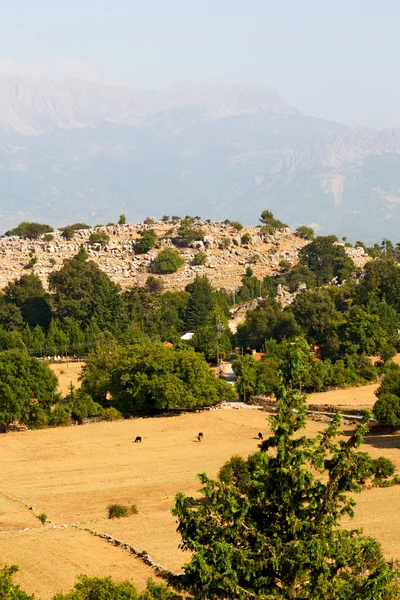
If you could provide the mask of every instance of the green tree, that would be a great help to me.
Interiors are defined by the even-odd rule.
[[[205,325],[210,314],[214,309],[216,305],[216,297],[215,292],[209,280],[206,276],[196,276],[193,282],[189,284],[185,287],[185,291],[190,294],[187,305],[185,315],[185,321],[188,329],[193,329],[199,326]]]
[[[121,214],[119,217],[118,221],[118,225],[125,225],[127,221],[125,214]]]
[[[153,266],[154,271],[159,274],[169,274],[174,273],[180,269],[185,263],[185,261],[179,252],[172,248],[164,248],[158,255],[156,260],[154,261]]]
[[[23,320],[31,327],[38,325],[46,329],[49,327],[51,319],[51,309],[49,296],[44,288],[40,278],[32,273],[23,275],[19,278],[9,283],[4,290],[7,300],[20,309]]]
[[[316,287],[317,278],[314,272],[308,267],[299,263],[292,268],[289,272],[286,277],[286,283],[291,293],[296,292],[300,283],[305,283],[308,290]]]
[[[303,225],[302,225],[298,227],[297,228],[295,233],[300,237],[304,239],[312,241],[314,239],[315,235],[314,231],[311,227]]]
[[[195,254],[193,258],[193,264],[198,266],[200,265],[204,266],[207,262],[207,257],[208,259],[206,252],[204,252],[200,251]]]
[[[268,210],[264,210],[261,214],[260,220],[262,224],[262,230],[264,233],[271,234],[275,233],[276,230],[287,227],[287,226],[279,220],[275,218],[272,212]]]
[[[157,240],[157,236],[153,230],[147,230],[143,235],[135,247],[135,254],[142,254],[146,253],[150,250],[155,247]]]
[[[110,240],[110,236],[104,232],[99,231],[101,232],[95,232],[91,233],[88,239],[88,243],[91,245],[98,244],[102,247],[106,246],[109,242]]]
[[[5,235],[8,236],[15,236],[26,237],[30,239],[37,239],[43,234],[50,233],[54,231],[52,227],[46,224],[41,224],[33,222],[26,222],[22,222],[15,228],[6,232]]]
[[[393,429],[400,426],[400,397],[392,393],[385,393],[380,395],[373,408],[373,412],[377,420],[381,424],[390,425]]]
[[[194,406],[212,405],[222,400],[233,399],[235,394],[231,386],[225,382],[217,379],[202,355],[191,349],[177,350],[167,347],[160,343],[142,342],[126,348],[118,349],[118,361],[110,375],[110,390],[112,398],[112,404],[124,414],[142,410],[161,410]]]
[[[245,600],[252,598],[271,600],[336,600],[340,599],[393,600],[399,596],[398,571],[387,563],[383,556],[379,543],[356,530],[348,530],[341,526],[342,517],[353,516],[355,502],[350,494],[360,492],[369,463],[358,450],[367,429],[369,413],[346,443],[340,439],[341,418],[337,414],[325,431],[314,438],[299,434],[305,426],[307,405],[304,398],[281,384],[276,391],[278,412],[270,420],[273,435],[262,443],[262,450],[245,460],[235,456],[221,469],[218,480],[211,480],[204,474],[200,475],[202,500],[178,494],[173,514],[178,518],[178,530],[182,538],[182,548],[193,553],[182,575],[170,575],[169,580],[179,590],[184,590],[196,597]]]
[[[336,236],[317,236],[315,240],[303,247],[299,254],[300,262],[311,270],[315,275],[317,279],[317,283],[320,285],[327,283],[336,277],[340,283],[346,279],[355,268],[353,261],[347,255],[343,246],[337,244],[337,240]]]
[[[0,354],[0,424],[3,429],[14,421],[29,422],[30,412],[33,406],[38,405],[45,410],[49,410],[50,406],[58,399],[56,392],[58,384],[57,378],[46,364],[20,350],[9,350]]]
[[[87,327],[94,318],[101,330],[113,330],[121,320],[121,299],[118,286],[92,261],[85,261],[78,256],[73,258],[65,260],[62,268],[49,274],[49,289],[54,292],[53,301],[55,315],[62,320],[69,318],[76,320],[82,328]]]

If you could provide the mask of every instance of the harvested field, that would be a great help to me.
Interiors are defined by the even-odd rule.
[[[58,379],[59,383],[59,389],[60,393],[64,396],[68,393],[71,383],[76,387],[80,386],[79,378],[84,362],[62,362],[52,363],[49,365],[51,369],[56,375]]]
[[[379,384],[373,383],[373,384],[345,389],[340,389],[327,392],[313,393],[308,396],[308,402],[311,404],[316,404],[327,405],[345,408],[360,409],[372,409],[373,406],[377,399],[375,393],[379,386]]]
[[[137,558],[120,548],[82,530],[70,527],[63,529],[53,527],[75,523],[109,534],[150,554],[154,560],[176,571],[189,557],[178,549],[179,540],[174,517],[169,513],[177,491],[195,495],[199,485],[195,474],[204,471],[214,477],[223,463],[234,454],[247,455],[257,449],[257,431],[268,434],[267,413],[257,409],[237,409],[233,408],[172,417],[137,419],[111,423],[105,422],[77,427],[10,433],[0,437],[0,554],[3,562],[19,564],[24,570],[17,579],[27,591],[36,593],[45,600],[58,590],[70,589],[78,573],[111,575],[117,579],[131,578],[142,588],[152,571]],[[355,524],[364,526],[366,532],[378,536],[388,557],[400,558],[400,524],[396,516],[400,508],[400,486],[366,491],[360,498]],[[369,439],[365,449],[375,456],[383,455],[391,458],[400,470],[400,438],[383,436]],[[136,504],[140,513],[112,522],[106,518],[106,510],[109,503]],[[42,526],[34,516],[44,511],[53,523]],[[309,421],[308,432],[314,434],[321,430],[323,424]],[[196,438],[198,431],[205,433],[201,444]],[[142,436],[142,443],[133,444],[136,435]],[[27,527],[31,530],[16,531]]]

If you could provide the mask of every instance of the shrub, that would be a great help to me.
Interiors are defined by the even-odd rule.
[[[196,241],[200,241],[204,239],[204,232],[200,230],[192,229],[190,227],[186,227],[182,226],[178,231],[178,237],[174,241],[175,244],[180,246],[187,247],[191,244]]]
[[[277,229],[281,229],[287,227],[287,225],[283,223],[279,220],[275,218],[272,212],[268,210],[262,211],[260,221],[264,224],[261,228],[262,233],[269,234],[273,234]]]
[[[175,224],[179,222],[180,221],[180,217],[176,215],[173,215],[171,218],[172,223]]]
[[[49,264],[52,266],[54,266],[56,263],[56,259],[53,257],[52,256],[49,260]]]
[[[251,235],[248,233],[246,233],[241,236],[241,243],[245,245],[249,243],[250,243],[251,239]]]
[[[113,407],[109,407],[103,410],[103,419],[107,421],[113,421],[123,419],[123,415],[115,408]]]
[[[205,252],[199,251],[201,252],[198,252],[194,255],[193,262],[194,265],[198,266],[202,265],[202,266],[206,265],[207,261],[207,254]]]
[[[98,232],[90,234],[88,241],[89,244],[101,244],[99,245],[104,246],[110,241],[110,237],[104,232]]]
[[[164,215],[161,219],[162,222],[167,223],[169,220],[170,222],[170,216],[166,215]]]
[[[25,267],[26,270],[33,268],[36,263],[37,265],[38,259],[36,256],[32,256],[32,257]]]
[[[50,424],[54,426],[67,426],[71,424],[71,412],[70,408],[62,405],[57,405],[52,412],[50,416]]]
[[[36,239],[40,237],[40,235],[53,232],[53,228],[49,225],[45,224],[41,224],[33,222],[21,222],[17,227],[13,229],[6,232],[4,236],[17,236],[26,237],[30,239]]]
[[[146,217],[146,219],[144,221],[145,224],[148,225],[154,224],[154,219],[150,217]]]
[[[119,504],[112,504],[107,507],[108,514],[108,518],[111,519],[125,517],[129,516],[129,514],[138,514],[138,510],[136,505],[134,503],[130,506]]]
[[[315,235],[314,230],[310,227],[303,225],[297,228],[295,234],[304,239],[312,241],[314,239]]]
[[[61,229],[62,233],[61,234],[64,239],[68,240],[72,240],[74,236],[75,232],[75,229],[71,226],[67,226]]]
[[[157,258],[154,262],[153,267],[154,271],[159,274],[167,274],[176,272],[185,262],[180,253],[172,248],[166,248],[160,252]]]
[[[127,221],[126,218],[125,214],[121,214],[118,221],[118,225],[125,225]]]
[[[142,238],[139,241],[135,248],[135,254],[142,254],[146,253],[154,247],[156,243],[157,239],[156,235],[153,231],[149,231],[144,233]]]
[[[45,234],[42,239],[44,240],[42,241],[49,242],[54,240],[54,235],[53,235],[49,233],[47,234]]]
[[[243,225],[240,222],[236,221],[231,221],[230,224],[230,226],[238,231],[242,230],[243,229]]]
[[[285,271],[289,271],[291,268],[291,264],[289,261],[285,260],[281,260],[279,263],[279,267]]]
[[[46,513],[39,513],[41,514],[37,515],[38,520],[39,520],[44,526],[47,521],[47,517]]]

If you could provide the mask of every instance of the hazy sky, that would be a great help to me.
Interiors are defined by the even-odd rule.
[[[306,113],[355,125],[382,127],[400,127],[400,80],[399,76],[400,40],[400,2],[392,0],[176,0],[0,0],[2,18],[0,24],[0,71],[42,77],[78,78],[141,88],[162,87],[182,81],[223,82],[251,81],[275,87],[296,107]]]

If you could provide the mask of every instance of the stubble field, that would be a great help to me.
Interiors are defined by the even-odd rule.
[[[196,474],[204,471],[214,477],[223,463],[234,454],[245,456],[257,449],[257,431],[268,434],[267,413],[257,409],[229,409],[170,417],[103,423],[57,429],[11,433],[0,437],[0,555],[2,563],[17,563],[24,571],[16,577],[24,588],[45,600],[58,591],[71,589],[77,575],[83,572],[92,575],[111,575],[118,580],[130,578],[142,589],[153,572],[137,558],[122,549],[71,525],[89,526],[98,532],[107,533],[150,554],[155,561],[177,571],[188,558],[178,547],[180,539],[177,533],[175,519],[170,513],[176,491],[195,494],[199,486]],[[359,500],[355,524],[364,526],[366,532],[379,538],[388,557],[400,558],[400,525],[397,514],[400,509],[400,486],[394,488],[365,491]],[[374,457],[383,454],[391,458],[400,470],[400,453],[396,437],[369,438],[366,448]],[[107,505],[114,502],[123,504],[136,503],[139,514],[112,522],[106,518]],[[323,424],[309,421],[308,432],[313,435],[322,428]],[[45,512],[51,521],[43,527],[35,515]],[[200,430],[204,433],[204,440],[200,444],[195,437]],[[142,435],[143,443],[132,443],[136,435]]]

